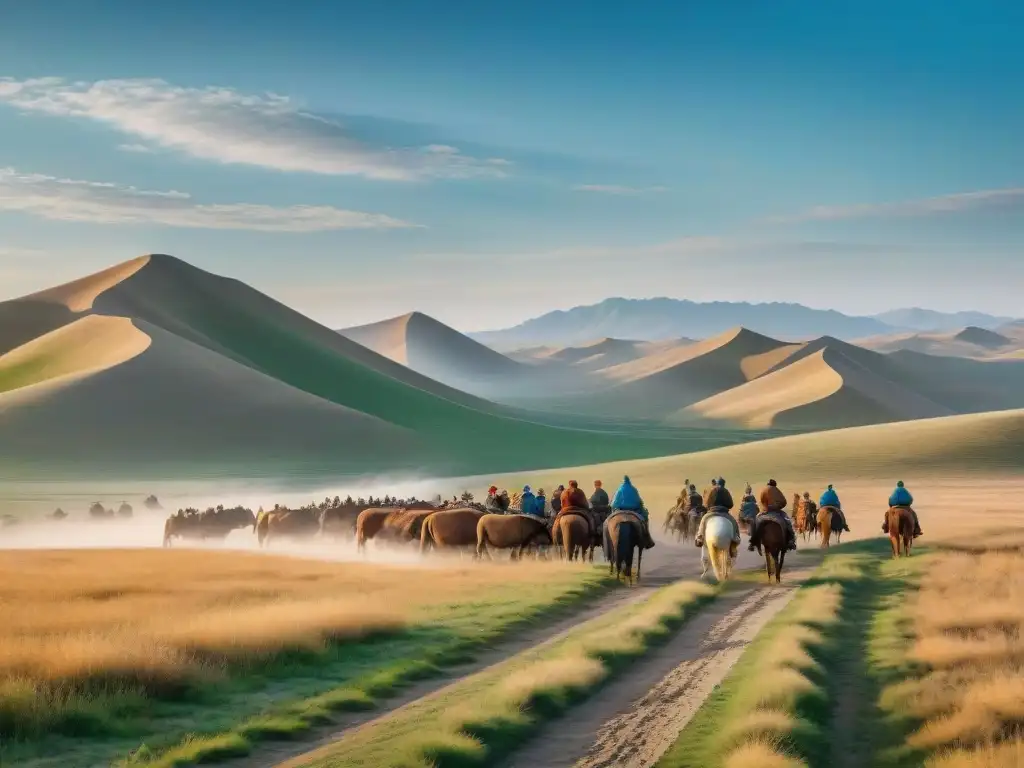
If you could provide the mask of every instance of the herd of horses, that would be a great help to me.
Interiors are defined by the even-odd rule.
[[[244,507],[180,510],[166,519],[163,546],[170,547],[174,539],[222,539],[235,530],[250,527],[262,549],[276,539],[354,541],[358,552],[365,552],[368,541],[394,545],[418,545],[420,554],[442,551],[472,555],[476,559],[491,558],[491,550],[508,550],[513,561],[531,554],[544,558],[549,548],[564,560],[594,560],[594,550],[602,549],[611,574],[632,584],[634,554],[637,559],[635,578],[639,582],[643,550],[643,522],[635,513],[608,509],[564,509],[549,519],[509,511],[501,514],[464,498],[445,502],[390,499],[378,500],[371,506],[348,499],[293,509],[279,506],[256,512]],[[742,503],[737,516],[741,531],[749,536],[755,521],[763,515],[758,549],[764,556],[768,580],[780,583],[787,549],[785,531],[781,523],[748,499]],[[819,507],[812,501],[794,494],[794,530],[804,543],[820,538],[820,547],[829,547],[833,536],[838,544],[843,531],[842,519],[832,507]],[[715,515],[707,523],[701,558],[704,577],[711,568],[719,580],[728,579],[738,552],[732,537],[732,524],[726,519]],[[678,541],[695,539],[705,506],[685,504],[680,499],[665,517],[664,533],[674,532]],[[909,555],[913,539],[913,520],[907,509],[893,508],[887,513],[894,556]]]
[[[443,503],[415,500],[390,500],[386,505],[379,501],[374,507],[352,502],[328,503],[292,509],[278,506],[271,510],[254,512],[243,507],[180,510],[167,518],[164,527],[163,546],[170,547],[175,539],[206,540],[224,539],[232,531],[250,527],[262,549],[278,539],[354,541],[358,552],[365,552],[368,541],[392,544],[417,544],[422,555],[438,550],[472,555],[475,559],[490,558],[492,550],[508,550],[513,561],[532,553],[542,558],[552,547],[559,558],[593,562],[596,548],[603,551],[614,574],[632,583],[634,553],[638,555],[636,578],[641,576],[643,522],[635,513],[608,509],[564,509],[549,519],[518,513],[513,509],[501,514],[471,501],[456,499]]]

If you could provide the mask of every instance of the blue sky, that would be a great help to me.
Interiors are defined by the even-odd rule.
[[[0,58],[0,295],[13,297],[148,252],[169,252],[208,270],[237,277],[336,328],[419,309],[466,331],[508,325],[534,315],[612,296],[671,296],[702,300],[792,301],[864,314],[907,305],[1024,315],[1024,9],[1019,2],[779,2],[247,3],[177,2],[171,5],[53,0],[48,3],[4,3]]]

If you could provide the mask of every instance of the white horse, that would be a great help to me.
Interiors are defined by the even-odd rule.
[[[730,576],[735,558],[731,556],[730,548],[732,544],[734,530],[732,524],[727,518],[716,515],[709,519],[705,527],[705,533],[701,559],[703,571],[702,578],[707,575],[709,564],[713,569],[716,579],[720,582],[727,580]]]

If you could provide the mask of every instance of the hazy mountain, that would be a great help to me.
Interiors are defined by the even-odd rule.
[[[724,302],[701,303],[667,298],[641,299],[611,298],[596,304],[551,312],[511,328],[470,334],[478,341],[506,349],[539,345],[578,345],[597,338],[607,337],[651,341],[681,337],[708,338],[739,326],[782,339],[805,339],[823,335],[849,339],[893,332],[893,327],[876,318],[849,316],[833,310],[819,310],[792,303],[773,303],[759,304]]]
[[[993,316],[982,312],[969,311],[946,313],[914,307],[910,308],[896,309],[872,316],[877,320],[899,330],[934,331],[954,331],[970,326],[991,330],[1014,320],[1014,318]]]

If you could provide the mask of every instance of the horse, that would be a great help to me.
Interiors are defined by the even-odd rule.
[[[703,570],[701,576],[705,578],[710,563],[716,578],[720,582],[729,579],[736,556],[734,549],[733,535],[734,531],[731,522],[725,517],[716,515],[709,518],[705,527],[704,542],[701,559]]]
[[[566,561],[585,560],[587,551],[592,549],[591,521],[581,512],[561,513],[556,519],[552,528],[552,537],[553,543],[560,555],[564,555]]]
[[[636,516],[630,513],[614,512],[605,522],[602,528],[603,548],[609,564],[609,575],[615,575],[617,579],[625,578],[629,585],[633,585],[633,575],[632,570],[634,549],[639,550],[636,573],[636,581],[640,581],[642,558],[642,524]]]
[[[488,513],[478,519],[476,530],[477,542],[476,558],[480,559],[485,555],[491,560],[490,548],[511,549],[511,559],[516,560],[521,559],[527,548],[549,546],[553,543],[551,534],[544,519],[522,514],[504,514]]]
[[[793,519],[795,531],[800,534],[803,541],[807,541],[808,538],[812,537],[818,532],[817,519],[817,506],[813,502],[806,500],[799,500],[799,503],[794,505],[794,512]]]
[[[778,521],[769,517],[762,521],[760,533],[759,552],[763,549],[766,565],[767,578],[770,584],[774,573],[776,583],[781,583],[781,574],[787,549],[786,542],[786,536],[784,528]]]
[[[914,522],[910,507],[890,507],[887,513],[888,531],[894,558],[910,556],[913,540]]]
[[[840,543],[840,538],[842,530],[841,519],[838,515],[838,511],[834,507],[826,506],[820,508],[817,513],[817,520],[818,526],[822,539],[821,547],[826,548],[830,546],[831,535],[835,532],[836,536],[837,544]]]
[[[463,507],[438,511],[428,516],[423,522],[420,533],[420,554],[425,554],[433,549],[475,549],[477,542],[477,523],[487,513],[475,507]]]

